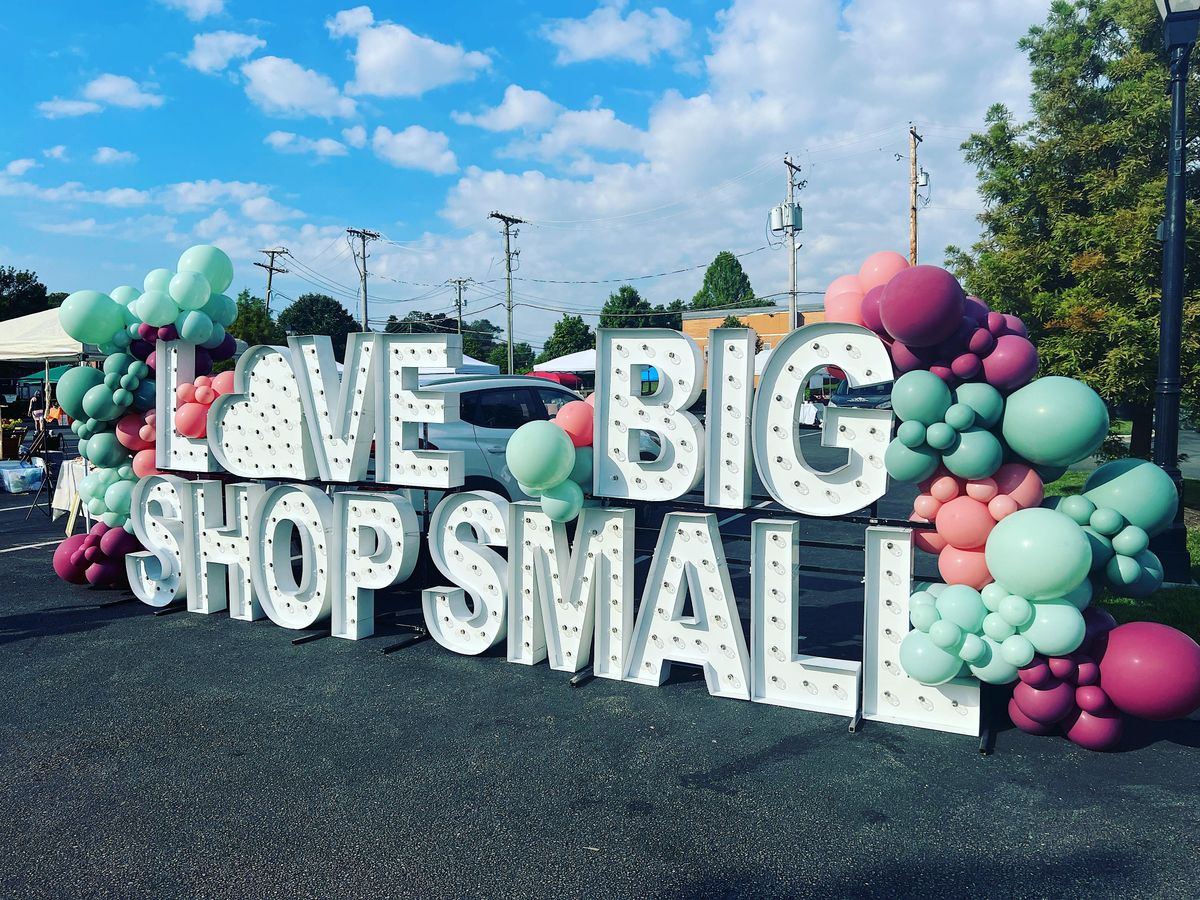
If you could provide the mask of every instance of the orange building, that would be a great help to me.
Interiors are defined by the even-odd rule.
[[[704,310],[686,311],[682,313],[682,330],[700,346],[707,364],[707,350],[709,331],[720,327],[727,316],[734,315],[744,326],[755,330],[762,342],[762,350],[773,349],[789,331],[788,324],[789,313],[786,306],[765,306],[740,309],[712,311]],[[823,304],[819,301],[798,304],[798,319],[801,326],[824,321]]]

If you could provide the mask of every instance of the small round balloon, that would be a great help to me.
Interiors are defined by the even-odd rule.
[[[543,490],[558,484],[568,478],[575,464],[575,449],[570,437],[560,428],[550,421],[535,421],[524,424],[513,433],[506,447],[506,461],[510,471],[519,483]]]

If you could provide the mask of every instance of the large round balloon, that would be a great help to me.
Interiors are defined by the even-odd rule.
[[[177,264],[178,272],[195,272],[204,276],[208,282],[213,293],[222,294],[232,282],[234,273],[232,263],[228,256],[217,247],[209,245],[196,245],[184,251]]]
[[[928,265],[919,265],[901,270],[888,281],[880,301],[880,317],[887,332],[895,339],[913,347],[928,347],[940,343],[953,335],[960,326],[965,302],[964,292],[954,276],[942,268]]]
[[[506,461],[510,471],[519,483],[541,490],[557,485],[569,477],[575,462],[575,449],[570,437],[560,428],[549,421],[536,421],[527,423],[516,430],[509,440],[506,450]]]
[[[1134,622],[1118,626],[1105,636],[1100,657],[1101,687],[1117,707],[1128,714],[1154,720],[1166,720],[1186,716],[1200,707],[1200,645],[1183,633],[1166,625],[1148,622]]]
[[[1063,597],[1073,591],[1087,576],[1091,567],[1091,546],[1082,529],[1065,514],[1041,507],[1018,511],[1002,519],[991,532],[987,540],[985,552],[988,567],[995,579],[1010,591],[1030,601],[1050,600]]]
[[[87,366],[78,366],[67,370],[61,377],[56,388],[56,396],[63,410],[73,419],[84,419],[88,417],[83,406],[83,399],[91,389],[104,383],[104,374],[101,370]]]
[[[870,292],[873,288],[885,286],[896,274],[910,266],[907,258],[894,251],[881,251],[873,254],[866,259],[860,267],[858,275],[859,283],[863,292]]]
[[[574,447],[578,448],[592,445],[593,436],[593,426],[594,412],[593,408],[580,399],[566,404],[559,410],[553,422],[564,431],[570,438]]]
[[[1058,376],[1051,376],[1036,380],[1008,397],[1002,421],[1002,434],[1010,448],[1032,464],[1056,466],[1070,465],[1092,455],[1103,443],[1109,427],[1108,411],[1103,401],[1094,390],[1077,380]]]
[[[903,374],[894,382],[891,395],[894,413],[904,422],[915,421],[927,426],[941,422],[952,403],[951,393],[944,381],[929,371],[915,370]]]
[[[1145,460],[1127,458],[1108,462],[1091,473],[1084,486],[1084,496],[1098,507],[1114,508],[1131,524],[1137,526],[1152,536],[1164,530],[1174,519],[1178,503],[1178,493],[1170,477],[1160,468]]]
[[[97,344],[110,341],[115,334],[126,327],[126,311],[122,305],[107,295],[95,290],[76,291],[63,300],[58,313],[60,324],[71,337],[81,342]]]

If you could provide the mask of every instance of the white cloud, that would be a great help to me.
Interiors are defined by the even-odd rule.
[[[192,49],[184,60],[185,64],[201,72],[210,74],[222,71],[235,59],[246,58],[256,50],[266,46],[266,42],[254,35],[225,31],[194,35]]]
[[[70,235],[90,235],[102,230],[96,219],[89,218],[58,223],[46,223],[36,226],[38,230],[46,233]]]
[[[106,73],[94,79],[85,86],[82,93],[86,100],[120,107],[135,108],[157,107],[162,105],[165,99],[161,96],[146,90],[130,77]]]
[[[162,6],[184,12],[191,21],[199,21],[211,15],[223,13],[225,0],[157,0]]]
[[[150,203],[152,199],[150,192],[132,188],[113,188],[102,190],[87,190],[80,182],[67,182],[55,187],[44,188],[28,182],[12,180],[5,175],[0,175],[0,196],[31,198],[48,203],[61,203],[72,204],[87,203],[105,206],[122,207],[140,206]]]
[[[559,65],[606,58],[627,60],[646,65],[656,55],[663,52],[681,55],[691,27],[689,22],[674,15],[663,7],[656,7],[648,14],[637,9],[622,17],[623,1],[600,6],[584,19],[555,19],[542,28],[542,35],[558,48],[556,61]],[[803,18],[792,5],[782,4],[781,9],[791,15]]]
[[[22,158],[10,161],[5,167],[3,171],[5,175],[19,177],[25,174],[32,169],[40,166],[35,160],[28,158]]]
[[[292,60],[273,56],[265,56],[244,64],[240,69],[247,80],[245,88],[247,96],[267,114],[288,117],[316,116],[327,118],[352,116],[356,109],[355,101],[342,95],[330,79],[321,73],[303,67]]]
[[[65,99],[56,97],[50,100],[38,103],[37,108],[43,117],[52,119],[76,117],[99,112],[103,107],[97,103],[83,100]]]
[[[344,156],[348,152],[345,145],[331,138],[313,139],[290,132],[280,131],[274,131],[267,135],[263,142],[280,152],[299,154],[312,154],[319,157]]]
[[[361,148],[365,146],[367,138],[366,129],[361,125],[356,125],[342,130],[341,134],[346,143],[355,148]]]
[[[58,144],[42,151],[43,156],[47,158],[61,161],[67,159],[67,149],[65,145]]]
[[[497,132],[528,128],[538,128],[549,124],[562,107],[540,91],[525,89],[513,83],[506,88],[501,104],[477,114],[462,112],[452,112],[451,117],[457,124],[470,125]]]
[[[228,201],[240,202],[256,197],[268,195],[269,189],[264,185],[251,182],[225,181],[210,179],[176,183],[168,185],[159,191],[159,200],[166,208],[179,211],[199,210]]]
[[[424,170],[436,174],[449,174],[458,170],[456,156],[449,148],[449,141],[446,135],[440,132],[432,132],[418,125],[414,125],[395,133],[382,126],[376,128],[372,141],[373,149],[378,157],[398,167]]]
[[[169,242],[178,241],[178,236],[173,232],[177,221],[171,217],[156,215],[140,216],[102,222],[93,217],[59,222],[45,222],[33,226],[39,231],[52,234],[76,236],[108,235],[119,239],[131,241],[143,241],[147,239],[157,239]]]
[[[550,129],[533,142],[517,142],[505,149],[505,155],[530,156],[546,160],[552,160],[567,155],[577,155],[589,149],[616,151],[636,151],[640,149],[645,136],[635,128],[617,118],[611,109],[600,108],[590,110],[566,111],[559,115]]]
[[[266,196],[261,196],[248,199],[241,203],[240,210],[243,216],[255,222],[278,222],[300,217],[304,214],[296,210],[291,209]]]
[[[136,154],[130,151],[124,151],[105,146],[97,149],[93,155],[93,162],[100,164],[108,164],[132,162],[136,162],[138,158]]]
[[[340,12],[325,23],[330,35],[336,38],[348,37],[356,40],[356,47],[351,56],[355,63],[355,79],[345,87],[348,94],[388,97],[419,96],[436,87],[474,79],[477,73],[490,67],[492,60],[483,52],[466,50],[460,45],[444,44],[430,38],[416,34],[404,26],[386,21],[376,24],[370,8],[363,6]]]

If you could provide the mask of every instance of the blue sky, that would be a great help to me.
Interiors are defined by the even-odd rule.
[[[783,197],[783,152],[791,151],[806,169],[804,250],[800,254],[801,288],[818,288],[875,249],[905,247],[907,233],[905,136],[909,119],[922,125],[934,194],[922,217],[923,261],[940,262],[945,244],[971,242],[978,201],[957,147],[995,100],[1023,109],[1029,83],[1015,40],[1044,14],[1045,0],[1003,4],[818,0],[713,2],[354,4],[322,0],[116,0],[106,4],[9,3],[2,23],[5,128],[0,144],[0,263],[35,269],[52,290],[107,289],[174,261],[189,244],[209,240],[229,250],[237,267],[235,286],[263,290],[258,248],[282,244],[294,254],[277,306],[320,283],[351,305],[357,273],[341,234],[347,225],[376,229],[392,242],[372,246],[372,317],[448,307],[450,276],[473,276],[467,310],[499,320],[500,239],[486,214],[494,207],[531,220],[521,231],[518,336],[538,344],[562,308],[594,314],[614,284],[554,284],[526,279],[584,282],[703,266],[721,249],[752,253],[743,260],[760,296],[786,288],[787,255],[765,245],[763,217]],[[635,282],[654,303],[692,296],[703,273],[698,270]]]

